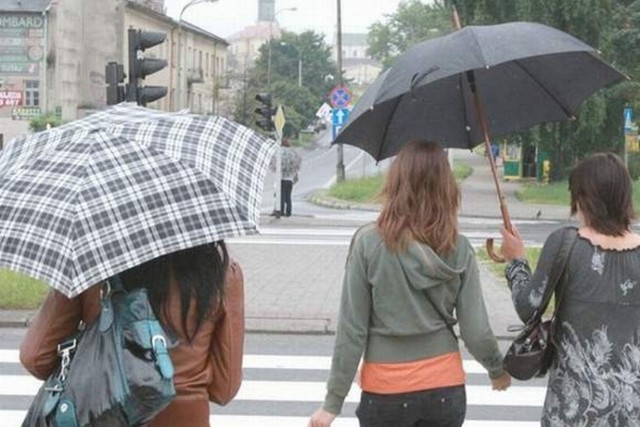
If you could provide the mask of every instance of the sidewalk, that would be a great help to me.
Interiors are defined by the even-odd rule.
[[[499,202],[488,159],[482,156],[466,150],[454,150],[454,161],[465,163],[473,168],[472,175],[465,179],[460,186],[462,197],[460,215],[470,217],[500,218]],[[558,205],[536,205],[523,202],[516,198],[516,193],[521,187],[521,183],[514,181],[505,182],[501,179],[500,184],[505,195],[510,216],[512,219],[527,220],[537,219],[542,220],[556,220],[565,221],[569,219],[569,207]],[[311,202],[324,206],[340,209],[379,210],[380,206],[376,204],[360,204],[352,202],[347,202],[327,196],[325,191],[319,191],[310,198]]]
[[[293,247],[289,245],[271,245],[267,251],[263,245],[231,243],[230,250],[243,266],[246,285],[246,325],[249,332],[290,333],[316,333],[323,334],[335,332],[344,268],[348,247],[344,245],[300,245]],[[462,198],[461,215],[468,216],[494,218],[499,216],[498,202],[486,158],[467,152],[457,151],[455,158],[471,165],[475,172],[461,184]],[[485,301],[494,333],[502,339],[512,338],[516,333],[507,331],[508,326],[521,324],[513,308],[509,291],[503,278],[497,277],[481,263],[480,271]],[[503,183],[512,219],[533,219],[540,210],[539,219],[568,219],[568,208],[561,206],[535,206],[522,203],[515,198],[515,193],[520,185],[516,183]],[[290,217],[284,222],[265,215],[261,219],[261,226],[316,227],[358,227],[364,221],[327,219],[310,217]],[[25,327],[34,315],[33,311],[14,311],[0,310],[0,327]],[[377,205],[354,205],[350,208],[377,210]],[[318,196],[319,201],[326,205],[335,202]],[[345,204],[334,206],[345,208]]]

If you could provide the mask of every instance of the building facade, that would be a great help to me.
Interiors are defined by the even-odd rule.
[[[59,115],[64,121],[72,120],[104,107],[106,102],[105,65],[114,60],[123,64],[128,75],[128,28],[166,33],[165,42],[144,52],[145,57],[165,58],[169,64],[164,69],[147,77],[143,85],[167,86],[168,95],[148,106],[170,111],[189,108],[198,113],[219,113],[224,111],[228,43],[224,39],[185,22],[180,23],[164,15],[164,1],[158,0],[0,0],[0,118],[16,121],[27,121],[32,117],[46,112]]]
[[[368,47],[367,38],[367,34],[361,33],[344,33],[342,36],[342,65],[346,78],[358,86],[367,86],[373,82],[382,70],[381,64],[369,56],[367,52]],[[334,59],[337,59],[337,54],[334,47]]]

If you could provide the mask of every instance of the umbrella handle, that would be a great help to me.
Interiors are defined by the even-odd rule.
[[[488,254],[492,261],[493,261],[497,263],[505,263],[506,261],[503,257],[495,253],[494,248],[494,239],[489,237],[486,241],[486,249]]]

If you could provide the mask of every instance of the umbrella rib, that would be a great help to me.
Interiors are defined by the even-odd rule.
[[[387,125],[384,130],[383,139],[382,137],[382,142],[378,151],[377,155],[375,159],[376,161],[380,161],[381,159],[381,155],[385,146],[385,144],[387,140],[389,125]],[[390,117],[393,117],[397,109],[399,104],[402,97],[403,96],[396,97],[395,104],[390,114]],[[390,124],[391,120],[389,120]]]
[[[549,97],[555,101],[558,106],[562,109],[566,116],[570,119],[574,119],[575,117],[574,115],[566,105],[535,77],[526,67],[517,60],[514,60],[513,63],[526,73],[529,78],[537,84]]]

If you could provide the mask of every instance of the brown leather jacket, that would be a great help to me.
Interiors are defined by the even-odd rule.
[[[174,380],[177,395],[170,405],[151,422],[152,427],[167,426],[194,427],[209,426],[209,400],[224,405],[236,395],[242,380],[242,365],[244,334],[244,286],[242,270],[237,262],[232,262],[226,276],[224,301],[213,318],[202,325],[192,343],[188,343],[183,331],[178,330],[180,344],[170,351],[175,370]],[[100,286],[93,286],[75,299],[69,299],[56,291],[50,291],[27,333],[20,350],[20,357],[23,365],[31,374],[40,379],[46,379],[58,364],[57,345],[66,337],[75,331],[80,320],[90,323],[96,319],[100,311]],[[173,286],[169,298],[169,315],[177,320],[172,323],[180,326],[180,305],[177,286]],[[195,310],[190,310],[187,327],[195,329]]]

